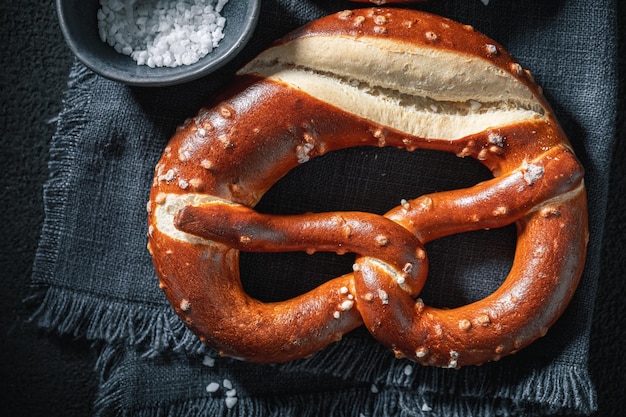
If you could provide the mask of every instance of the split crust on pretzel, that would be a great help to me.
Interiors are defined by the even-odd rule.
[[[567,306],[582,274],[587,242],[587,210],[582,168],[533,78],[500,45],[465,25],[441,17],[410,10],[373,8],[341,12],[315,21],[281,39],[244,67],[220,95],[177,130],[157,165],[149,203],[149,248],[162,289],[179,315],[201,339],[224,355],[257,362],[282,362],[310,356],[364,323],[373,336],[400,356],[428,365],[456,368],[494,360],[523,348],[545,334]],[[252,209],[270,187],[294,167],[327,152],[357,146],[393,146],[411,151],[419,148],[451,152],[476,159],[490,169],[495,178],[466,189],[417,196],[380,217],[367,213],[322,213],[289,217],[262,215]],[[428,271],[424,243],[452,234],[513,224],[517,225],[518,239],[514,263],[502,286],[486,299],[446,311],[428,306],[418,297]],[[241,287],[238,251],[327,251],[357,253],[354,271],[293,299],[267,304],[249,297]]]

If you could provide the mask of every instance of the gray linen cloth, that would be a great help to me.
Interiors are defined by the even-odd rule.
[[[99,356],[100,387],[94,407],[94,415],[157,416],[277,415],[322,416],[490,416],[587,414],[596,409],[595,392],[587,371],[588,343],[599,263],[616,105],[616,7],[613,1],[591,3],[581,0],[512,2],[495,0],[487,3],[476,0],[433,1],[405,6],[433,12],[469,24],[504,45],[525,68],[529,68],[547,96],[586,169],[590,214],[589,254],[582,282],[570,306],[548,335],[516,355],[482,366],[455,370],[426,368],[395,358],[360,328],[311,358],[280,365],[254,365],[220,357],[199,343],[174,314],[159,288],[146,247],[146,205],[154,168],[173,130],[225,84],[235,71],[272,41],[308,21],[339,10],[367,5],[329,0],[263,0],[260,22],[254,37],[236,60],[212,75],[186,85],[155,89],[126,87],[97,76],[78,63],[73,66],[63,108],[50,149],[50,177],[45,187],[45,221],[31,280],[40,303],[33,318],[43,329],[91,340]],[[281,213],[339,210],[359,210],[383,213],[406,199],[430,192],[469,186],[489,177],[482,165],[437,152],[408,152],[383,148],[353,148],[312,160],[287,175],[260,201],[260,210]],[[510,227],[449,237],[427,245],[431,272],[422,297],[437,306],[458,306],[483,297],[498,287],[511,264],[516,232]],[[291,254],[242,254],[241,267],[245,289],[260,300],[279,300],[294,296],[350,269],[351,256]]]

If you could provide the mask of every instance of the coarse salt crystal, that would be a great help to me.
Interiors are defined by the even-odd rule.
[[[219,384],[215,382],[211,382],[211,383],[207,385],[206,390],[207,392],[212,393],[216,392],[219,390],[220,386]]]
[[[225,401],[226,407],[229,409],[233,408],[236,404],[238,400],[238,398],[236,397],[226,397],[224,401]]]
[[[203,359],[203,365],[210,367],[213,367],[215,364],[215,358],[213,358],[207,355]]]
[[[151,67],[174,67],[194,64],[213,50],[224,37],[223,31],[227,21],[220,13],[228,0],[100,0],[100,8],[97,12],[98,29],[100,38],[111,46],[118,52],[129,56],[140,65],[147,65]]]

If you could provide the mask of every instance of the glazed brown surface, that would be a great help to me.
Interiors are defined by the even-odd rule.
[[[243,69],[219,97],[179,128],[157,164],[149,204],[149,247],[161,286],[177,313],[202,340],[225,355],[257,362],[282,362],[309,356],[362,324],[382,343],[401,356],[426,365],[453,367],[481,364],[515,352],[542,336],[563,312],[576,289],[584,263],[587,239],[587,213],[582,168],[533,78],[496,43],[464,25],[437,16],[401,9],[365,9],[343,12],[322,18],[287,36]],[[495,178],[465,189],[414,197],[382,216],[367,213],[343,212],[277,216],[259,214],[252,209],[270,187],[292,169],[318,155],[355,146],[393,146],[411,151],[418,148],[444,151],[475,159],[490,169]],[[489,297],[466,306],[444,310],[426,306],[418,296],[427,275],[428,263],[424,243],[455,233],[512,225],[517,225],[518,239],[514,263],[502,286]],[[314,251],[353,252],[358,255],[353,271],[298,297],[277,303],[262,303],[243,292],[238,265],[240,251]],[[349,77],[358,71],[360,56],[347,57],[345,66],[331,57],[320,57],[320,68],[315,67],[316,52],[306,48],[330,38],[349,49],[370,50],[403,78],[416,79],[416,91],[395,90],[395,79],[381,80]],[[468,74],[442,70],[444,76],[460,83],[445,87],[429,84],[429,70],[420,72],[420,62],[415,60],[415,70],[406,67],[413,53],[455,69],[459,62],[467,62]],[[394,124],[394,115],[441,125],[432,135],[418,135]],[[448,117],[466,124],[460,134],[438,138],[436,132],[448,132]],[[491,79],[512,89],[495,97],[483,91]],[[345,101],[328,102],[324,82],[345,93]],[[390,108],[389,112],[379,115],[362,97]],[[355,107],[343,108],[355,96]]]

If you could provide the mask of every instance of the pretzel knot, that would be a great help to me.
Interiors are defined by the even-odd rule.
[[[492,361],[517,351],[545,334],[567,306],[582,274],[587,242],[587,210],[582,168],[543,96],[528,74],[499,45],[470,28],[447,19],[414,11],[395,9],[365,9],[338,13],[318,20],[285,37],[244,67],[230,87],[177,130],[157,165],[149,203],[149,248],[162,288],[178,314],[202,340],[225,355],[258,362],[282,362],[309,356],[361,325],[398,355],[426,365],[455,368]],[[393,146],[411,151],[418,148],[450,152],[477,160],[492,171],[494,178],[468,188],[416,196],[381,216],[362,212],[336,212],[283,216],[257,213],[253,207],[273,184],[298,165],[325,153],[356,146]],[[453,234],[505,226],[516,223],[519,238],[511,271],[497,290],[482,300],[450,310],[431,307],[418,297],[429,271],[425,243]],[[286,251],[357,253],[353,270],[293,299],[266,304],[244,293],[239,274],[239,251],[273,252]]]

